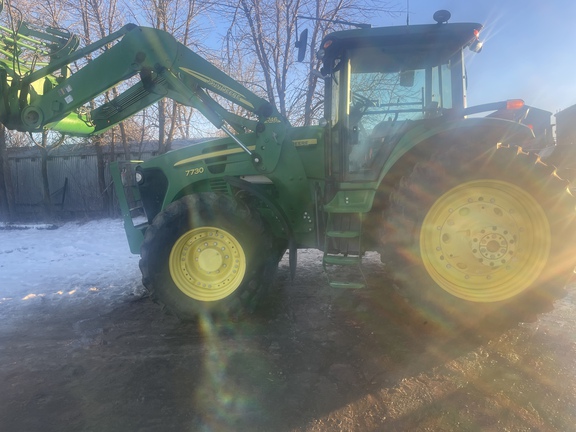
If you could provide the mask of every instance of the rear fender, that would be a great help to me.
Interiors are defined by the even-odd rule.
[[[459,141],[464,142],[477,142],[477,149],[479,154],[493,147],[498,143],[524,146],[534,140],[534,135],[529,128],[521,124],[511,121],[494,118],[470,118],[468,119],[459,119],[441,123],[433,127],[425,123],[421,124],[410,130],[401,138],[383,167],[378,182],[379,186],[384,182],[389,183],[388,178],[401,170],[411,169],[414,163],[426,158],[436,150],[440,150],[444,144],[452,144]]]

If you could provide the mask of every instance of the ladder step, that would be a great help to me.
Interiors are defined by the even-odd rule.
[[[361,263],[361,257],[357,256],[344,256],[328,255],[324,255],[324,264],[341,265],[357,265]]]
[[[362,234],[358,231],[357,231],[335,230],[333,230],[325,232],[327,236],[333,238],[356,238],[360,236]]]
[[[330,281],[329,284],[332,288],[341,289],[362,289],[366,286],[362,283],[356,282],[346,282],[334,281]]]
[[[329,286],[336,289],[358,289],[365,288],[366,284],[362,269],[362,249],[361,245],[363,214],[366,210],[361,206],[357,208],[353,199],[349,199],[347,195],[343,195],[339,198],[345,199],[342,203],[334,199],[325,209],[329,212],[327,222],[327,228],[325,232],[325,244],[323,260],[323,267],[328,279]],[[344,207],[339,205],[345,203]]]
[[[134,225],[134,228],[141,230],[148,227],[149,226],[148,222],[143,222]]]
[[[375,190],[342,190],[337,192],[331,201],[324,206],[325,211],[331,213],[365,213],[370,211],[372,207],[372,202],[376,192]]]

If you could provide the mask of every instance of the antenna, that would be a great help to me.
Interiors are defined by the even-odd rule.
[[[407,10],[406,25],[409,26],[410,7],[410,0],[407,0]]]

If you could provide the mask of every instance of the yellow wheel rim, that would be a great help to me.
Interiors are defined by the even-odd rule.
[[[233,235],[224,230],[213,227],[202,227],[188,231],[177,240],[172,249],[169,259],[169,268],[172,279],[178,288],[186,295],[200,301],[215,301],[223,299],[229,296],[240,286],[246,271],[246,258],[243,248]]]
[[[478,180],[462,184],[443,194],[433,205],[425,217],[420,235],[420,253],[427,272],[442,289],[457,297],[474,302],[494,302],[511,298],[528,288],[539,276],[546,265],[551,247],[550,225],[543,209],[533,197],[522,189],[510,183],[496,180]]]

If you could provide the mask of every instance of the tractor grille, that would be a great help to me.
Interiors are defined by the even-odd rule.
[[[213,192],[222,193],[229,193],[230,191],[228,183],[223,179],[221,178],[216,178],[218,179],[213,179],[209,181],[209,184],[210,188]]]

